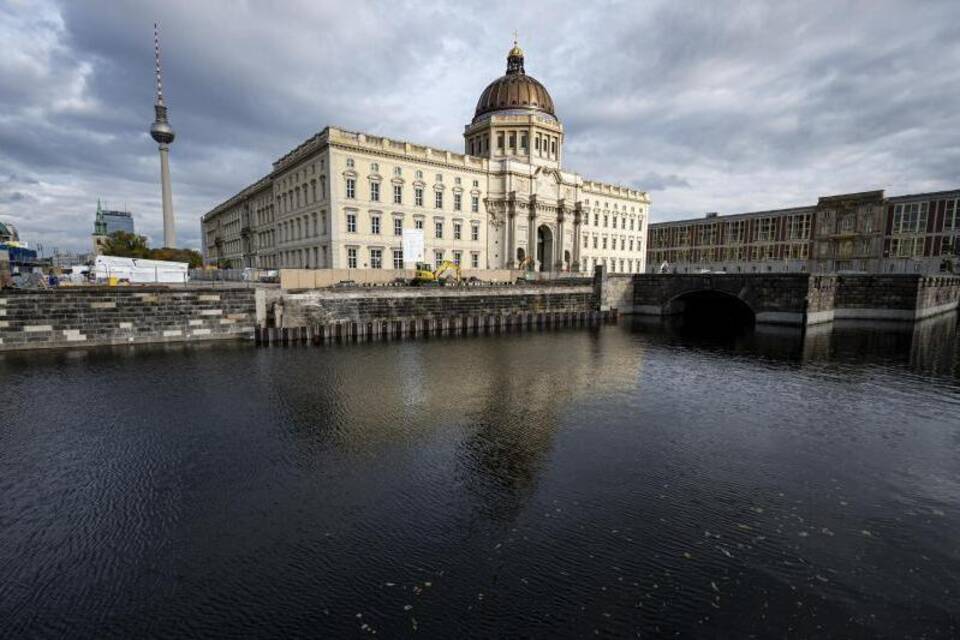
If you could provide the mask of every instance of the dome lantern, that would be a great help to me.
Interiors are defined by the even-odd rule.
[[[474,120],[493,112],[512,110],[531,111],[546,114],[555,120],[554,103],[545,87],[533,77],[525,73],[524,64],[524,53],[515,39],[513,48],[508,52],[506,73],[489,84],[482,93],[477,103]]]

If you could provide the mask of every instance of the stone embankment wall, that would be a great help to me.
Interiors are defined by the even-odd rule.
[[[246,288],[226,289],[147,287],[79,287],[39,291],[0,291],[0,351],[6,350],[184,341],[252,337],[255,325],[254,290]]]
[[[960,278],[953,276],[928,276],[917,274],[855,275],[835,275],[837,283],[834,318],[905,320],[915,320],[957,309],[960,298]]]
[[[339,322],[365,323],[377,320],[408,321],[418,319],[434,320],[465,317],[498,316],[526,313],[545,313],[590,311],[594,309],[593,287],[586,285],[558,286],[541,285],[531,286],[515,285],[502,287],[450,288],[431,287],[427,288],[342,289],[316,290],[300,292],[285,292],[279,299],[265,291],[257,293],[259,298],[275,297],[272,305],[262,304],[257,307],[267,308],[267,325],[287,328],[328,325]]]

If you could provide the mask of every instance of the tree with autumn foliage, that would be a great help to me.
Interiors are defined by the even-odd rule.
[[[202,255],[196,251],[188,249],[166,248],[150,249],[144,236],[129,233],[122,231],[117,231],[110,235],[102,246],[102,254],[108,256],[148,259],[189,263],[189,268],[198,268],[202,266]]]

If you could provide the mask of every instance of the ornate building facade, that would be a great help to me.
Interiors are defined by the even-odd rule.
[[[423,229],[425,259],[437,264],[446,259],[475,269],[530,268],[542,271],[589,271],[601,263],[614,273],[644,272],[650,200],[646,192],[586,179],[562,167],[564,130],[546,87],[525,72],[523,51],[515,44],[508,55],[506,73],[488,85],[479,98],[473,119],[464,129],[464,154],[328,126],[275,162],[270,173],[205,214],[201,222],[206,263],[237,267],[280,268],[400,268],[412,266],[402,253],[403,230]]]
[[[821,197],[817,204],[787,209],[720,216],[708,213],[706,218],[651,224],[647,270],[676,272],[721,271],[737,273],[799,271],[826,273],[850,271],[876,273],[935,273],[960,271],[960,190],[935,192],[889,197],[880,190]]]

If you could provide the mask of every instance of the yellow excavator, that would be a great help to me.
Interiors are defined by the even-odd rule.
[[[428,263],[417,263],[415,277],[411,280],[410,284],[417,286],[443,286],[451,283],[456,284],[462,284],[462,275],[460,266],[451,261],[445,260],[436,269],[432,269]],[[447,272],[452,272],[453,276],[446,276]]]

